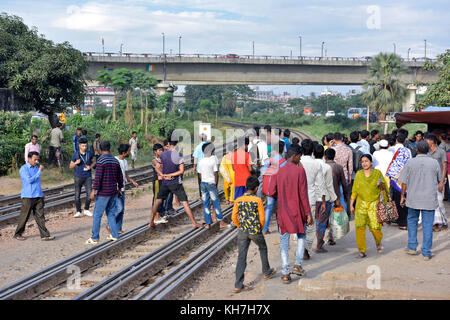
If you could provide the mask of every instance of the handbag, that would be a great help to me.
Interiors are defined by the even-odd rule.
[[[342,206],[338,207],[334,207],[332,211],[331,212],[329,222],[333,237],[336,240],[340,239],[346,235],[349,231],[350,230],[348,216],[346,212]]]
[[[398,220],[398,213],[395,202],[390,199],[389,193],[386,192],[387,196],[387,201],[385,204],[384,201],[383,193],[381,190],[380,194],[379,201],[376,206],[376,210],[377,218],[378,223],[390,222]]]

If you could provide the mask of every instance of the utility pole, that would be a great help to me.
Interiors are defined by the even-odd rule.
[[[301,58],[302,54],[302,38],[303,37],[299,36],[299,55]]]
[[[394,50],[394,54],[396,54],[396,46],[394,42],[393,44]]]
[[[255,55],[255,53],[254,40],[253,42],[252,40],[252,47],[253,59]]]
[[[120,47],[120,56],[122,56],[122,52],[123,44],[121,44]]]
[[[183,37],[179,36],[179,56],[181,56],[181,38]]]
[[[323,59],[323,57],[324,43],[326,42],[322,42],[321,56]]]
[[[162,33],[163,39],[163,51],[162,53],[164,56],[165,52],[165,35],[166,34]]]
[[[409,60],[409,55],[411,48],[408,48],[407,57],[408,62]]]
[[[102,36],[102,54],[104,55],[105,54],[104,43],[104,39]]]
[[[424,56],[426,59],[426,39],[424,39],[425,47],[425,52]]]

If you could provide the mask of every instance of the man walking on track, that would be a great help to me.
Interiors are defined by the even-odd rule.
[[[277,219],[279,227],[280,239],[280,251],[282,271],[282,282],[287,284],[291,282],[290,272],[302,276],[307,273],[302,267],[306,238],[306,225],[313,227],[313,220],[308,199],[308,189],[306,173],[304,168],[299,165],[301,154],[301,146],[297,145],[291,145],[287,152],[287,164],[280,169],[269,186],[269,195],[273,197],[277,195],[278,205]],[[291,272],[289,269],[289,242],[291,233],[297,235],[297,244],[295,256],[295,263]]]
[[[97,244],[99,241],[99,237],[101,221],[104,212],[106,211],[107,218],[111,233],[107,238],[107,240],[117,241],[119,235],[116,220],[116,215],[121,211],[119,198],[121,197],[121,189],[124,187],[122,171],[118,160],[113,157],[110,153],[110,141],[103,141],[100,146],[102,154],[99,160],[96,164],[96,172],[91,194],[91,200],[95,200],[94,216],[93,219],[92,236],[86,242],[86,244]],[[97,191],[97,195],[95,195],[95,191]]]
[[[39,229],[41,240],[46,241],[55,239],[55,237],[51,235],[45,226],[44,207],[44,195],[41,188],[41,175],[44,169],[43,165],[39,165],[39,154],[34,151],[28,153],[28,162],[21,167],[20,171],[20,175],[22,183],[22,189],[21,193],[22,203],[21,213],[19,217],[19,221],[15,233],[14,238],[18,240],[25,240],[26,238],[22,236],[27,222],[32,211],[33,211],[35,220]]]

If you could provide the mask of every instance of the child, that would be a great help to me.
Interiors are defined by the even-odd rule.
[[[152,165],[154,169],[157,174],[157,178],[153,182],[153,190],[154,196],[152,206],[156,201],[158,192],[161,187],[163,173],[162,175],[162,164],[160,156],[163,151],[163,146],[158,143],[153,145],[154,158],[152,161]],[[165,211],[165,207],[166,201],[164,201],[162,206],[157,210],[155,218],[155,224],[164,223],[168,222],[165,217],[161,217],[161,213]]]
[[[204,143],[202,149],[204,156],[198,163],[198,172],[200,179],[201,192],[203,203],[203,210],[205,221],[205,228],[209,229],[211,222],[212,224],[210,205],[210,200],[212,201],[217,220],[220,221],[220,228],[224,228],[228,226],[223,220],[217,188],[218,180],[218,168],[217,159],[214,153],[214,145],[211,143]]]
[[[238,293],[242,291],[246,291],[252,289],[248,286],[243,284],[244,280],[244,275],[246,267],[247,253],[251,241],[255,242],[259,249],[264,277],[264,279],[270,279],[276,272],[275,268],[270,268],[267,248],[264,236],[262,233],[262,226],[264,226],[265,220],[264,208],[262,200],[255,195],[259,186],[259,182],[257,176],[249,176],[246,181],[246,186],[247,192],[242,196],[235,200],[232,216],[232,220],[239,229],[238,240],[238,246],[239,252],[236,270],[236,277],[234,293]]]

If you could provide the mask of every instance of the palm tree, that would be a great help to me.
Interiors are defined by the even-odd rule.
[[[368,69],[368,79],[364,82],[363,87],[366,90],[363,94],[363,101],[369,106],[371,110],[375,110],[380,118],[385,119],[386,114],[389,112],[401,111],[402,105],[406,98],[407,94],[407,89],[404,83],[399,80],[400,76],[408,70],[402,63],[401,59],[398,55],[389,53],[380,53],[372,59],[372,63]]]

